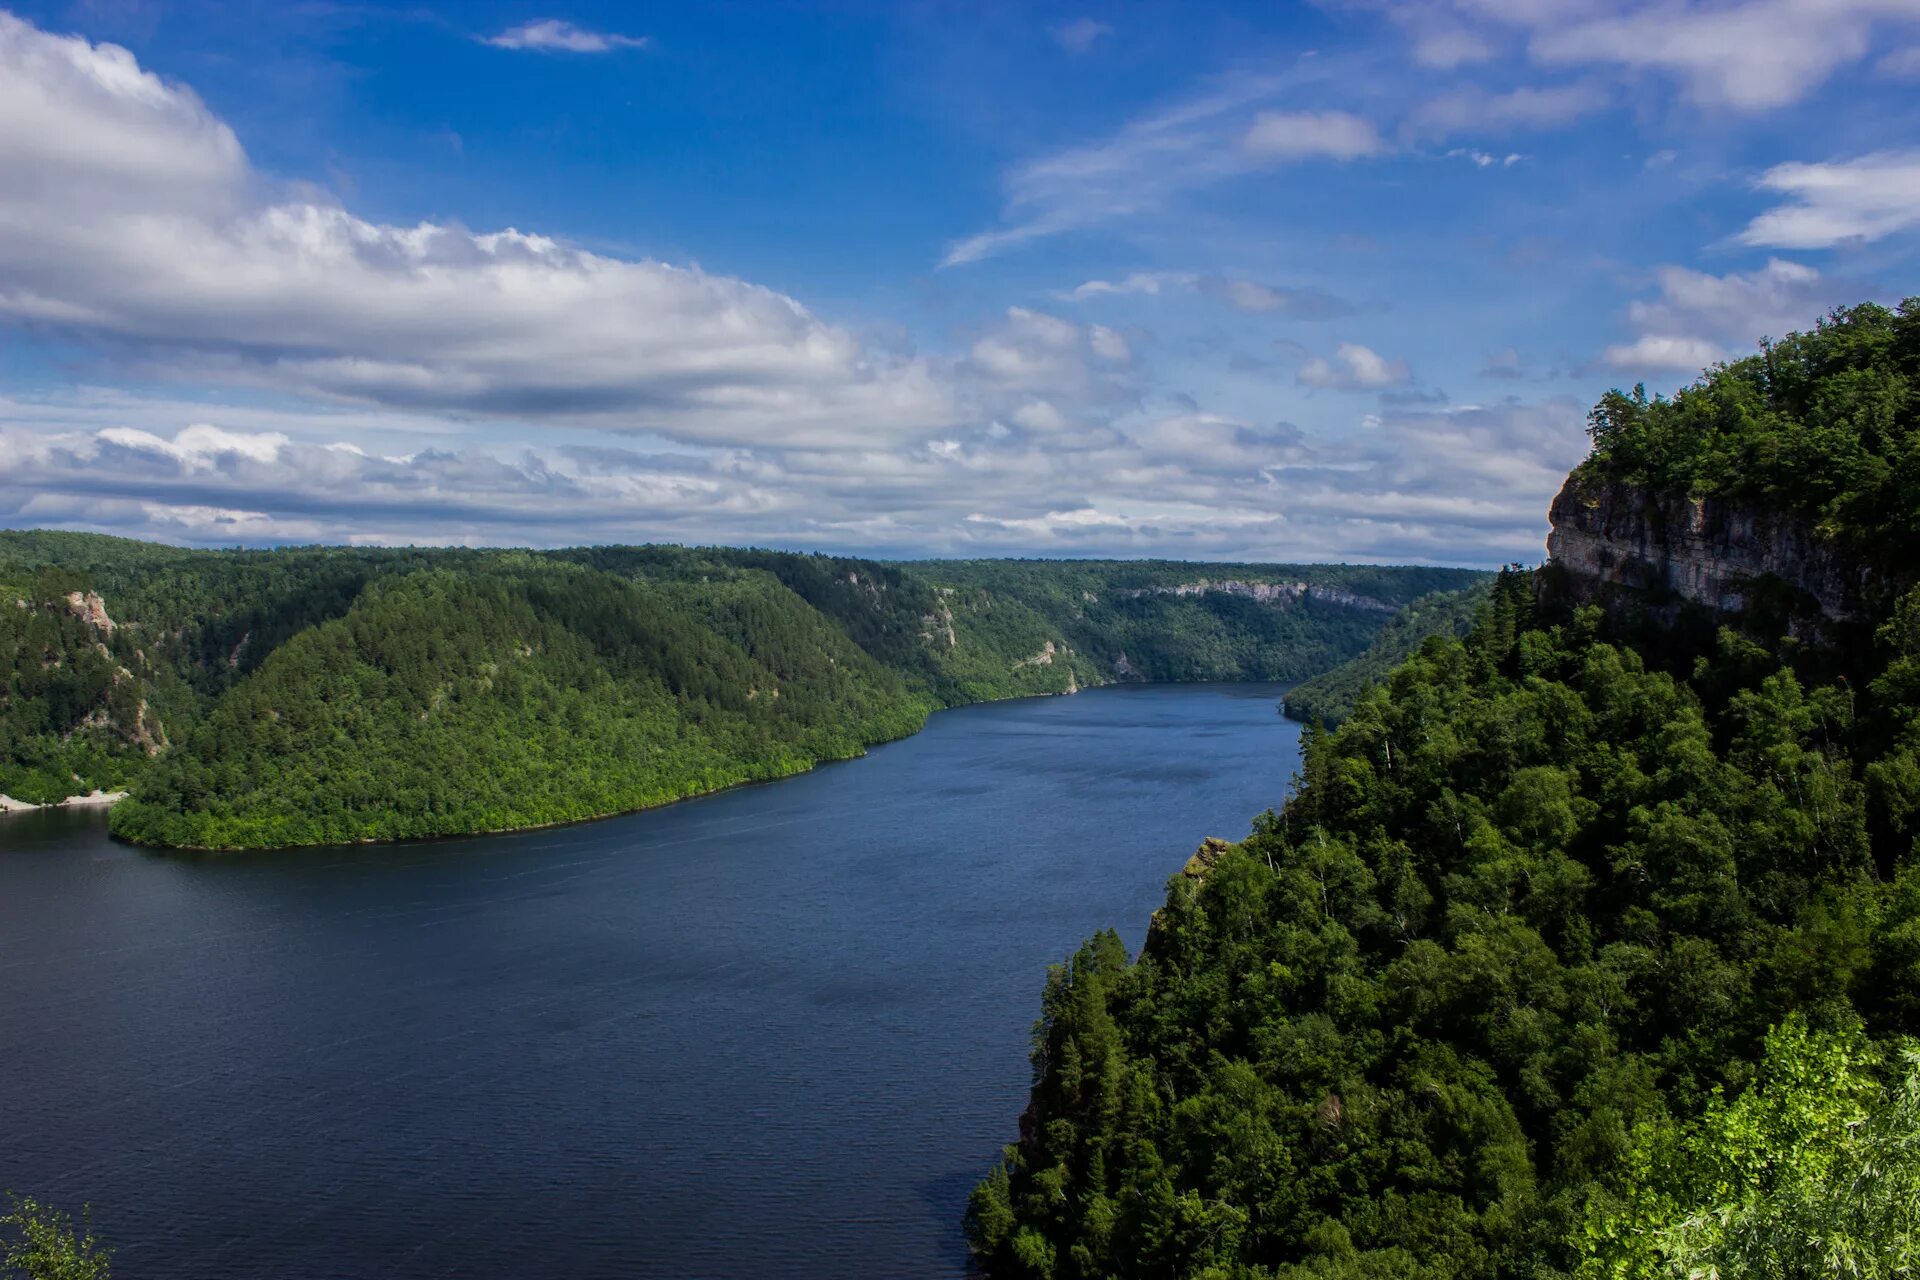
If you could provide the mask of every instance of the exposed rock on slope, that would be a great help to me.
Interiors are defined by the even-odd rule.
[[[1200,579],[1196,581],[1131,589],[1118,593],[1125,598],[1137,598],[1147,595],[1166,595],[1185,597],[1215,594],[1244,597],[1263,604],[1284,606],[1306,599],[1376,612],[1393,612],[1396,606],[1365,595],[1336,587],[1297,582],[1267,582],[1232,579],[1224,580]]]
[[[1668,620],[1689,604],[1723,616],[1745,612],[1762,592],[1784,587],[1792,613],[1831,623],[1848,623],[1864,617],[1873,576],[1863,562],[1803,517],[1765,512],[1717,498],[1693,499],[1639,489],[1582,468],[1571,474],[1552,505],[1548,553],[1562,583],[1579,599],[1610,603],[1631,592],[1639,606]]]

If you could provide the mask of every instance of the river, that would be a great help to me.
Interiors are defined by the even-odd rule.
[[[1275,714],[1279,685],[1119,687],[940,713],[916,736],[795,778],[578,827],[428,843],[195,857],[153,855],[109,840],[101,813],[51,811],[0,817],[0,1188],[94,1211],[95,1229],[116,1248],[115,1273],[147,1280],[308,1280],[322,1277],[629,1278],[939,1277],[968,1274],[960,1217],[968,1191],[1014,1134],[1030,1078],[1024,1054],[1046,968],[1103,925],[1137,948],[1166,882],[1204,835],[1244,836],[1253,814],[1282,800],[1297,762],[1299,727]]]

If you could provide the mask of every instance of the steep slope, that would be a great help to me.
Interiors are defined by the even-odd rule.
[[[0,579],[20,602],[0,620],[8,682],[0,696],[0,793],[39,803],[98,788],[134,788],[113,821],[118,832],[146,843],[230,847],[494,830],[605,814],[807,767],[915,729],[929,709],[992,698],[1068,692],[1117,679],[1285,677],[1357,652],[1394,603],[1463,574],[1452,570],[981,562],[890,565],[854,559],[723,548],[612,547],[550,552],[325,548],[201,553],[88,535],[0,532]]]
[[[1283,696],[1283,713],[1297,721],[1335,726],[1347,718],[1365,689],[1384,680],[1392,670],[1414,654],[1429,636],[1458,637],[1467,634],[1488,594],[1490,583],[1453,591],[1437,592],[1414,601],[1390,618],[1360,655],[1294,686]]]
[[[1671,401],[1610,395],[1594,413],[1595,452],[1568,484],[1574,494],[1637,492],[1657,511],[1720,500],[1755,512],[1750,531],[1810,528],[1819,550],[1733,562],[1665,520],[1614,544],[1615,520],[1576,515],[1585,549],[1541,575],[1505,574],[1467,637],[1430,640],[1329,733],[1310,735],[1300,789],[1237,847],[1210,850],[1174,879],[1141,956],[1131,963],[1111,933],[1092,940],[1049,978],[1035,1035],[1033,1098],[1004,1164],[975,1192],[969,1221],[978,1251],[994,1276],[1687,1276],[1700,1256],[1700,1220],[1729,1223],[1825,1183],[1814,1153],[1844,1149],[1850,1123],[1887,1092],[1899,1037],[1920,1030],[1920,601],[1904,495],[1920,476],[1920,300],[1896,312],[1861,306],[1706,377]],[[1851,1100],[1781,1117],[1768,1097],[1806,1098],[1846,1077]],[[1867,571],[1844,590],[1796,568],[1844,560]],[[1671,609],[1673,592],[1715,575],[1738,586]],[[1845,628],[1821,625],[1831,597],[1859,601]],[[1730,1098],[1754,1123],[1730,1135],[1720,1107]],[[1728,1136],[1752,1145],[1718,1165]],[[1884,1233],[1865,1251],[1908,1249]]]
[[[167,743],[165,726],[153,704],[156,697],[153,672],[143,653],[121,637],[101,598],[60,573],[43,573],[10,581],[0,576],[0,762],[0,794],[15,803],[46,804],[94,788],[109,790],[126,786]]]
[[[752,780],[781,776],[917,729],[929,706],[776,585],[743,577],[702,594],[700,615],[673,607],[670,593],[612,581],[594,572],[529,560],[517,572],[497,567],[486,576],[435,569],[391,578],[372,586],[345,616],[298,634],[229,694],[114,814],[114,830],[130,839],[177,846],[233,848],[490,831],[606,815]],[[751,648],[726,633],[751,633]]]
[[[1242,565],[1172,562],[1034,561],[929,561],[920,571],[949,591],[948,603],[955,616],[980,630],[1037,623],[1054,628],[1065,647],[1090,663],[1091,683],[1115,680],[1299,680],[1356,654],[1396,610],[1430,591],[1462,588],[1488,575],[1461,569],[1319,565]]]

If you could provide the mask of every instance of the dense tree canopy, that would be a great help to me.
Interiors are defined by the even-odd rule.
[[[1385,680],[1391,671],[1415,652],[1429,635],[1463,635],[1470,629],[1487,589],[1486,583],[1458,590],[1437,592],[1411,602],[1392,617],[1358,656],[1289,688],[1282,703],[1286,715],[1304,723],[1336,726],[1345,719],[1367,687]]]
[[[1820,651],[1778,617],[1734,617],[1696,646],[1688,634],[1637,645],[1612,614],[1573,604],[1518,570],[1502,576],[1467,636],[1437,635],[1365,693],[1337,729],[1310,733],[1295,793],[1241,844],[1177,877],[1135,961],[1110,933],[1093,939],[1049,978],[1035,1032],[1033,1096],[1016,1145],[974,1195],[969,1220],[977,1250],[995,1276],[1366,1277],[1881,1275],[1912,1250],[1913,1104],[1897,1043],[1920,1025],[1920,607],[1909,541],[1917,431],[1912,304],[1897,312],[1857,307],[1707,377],[1671,402],[1610,395],[1596,412],[1594,471],[1644,485],[1720,493],[1810,517],[1882,569],[1874,597],[1894,601],[1852,652]]]
[[[1872,302],[1836,311],[1812,330],[1763,344],[1760,353],[1717,368],[1671,398],[1648,398],[1643,387],[1607,393],[1589,416],[1597,460],[1635,484],[1695,496],[1722,495],[1812,517],[1835,535],[1865,547],[1891,548],[1920,533],[1920,438],[1913,429],[1920,384],[1920,297],[1891,310]]]
[[[1118,679],[1290,678],[1357,652],[1393,605],[1476,575],[1457,570],[1034,562],[932,562],[904,565],[750,550],[620,546],[548,552],[309,549],[200,553],[87,535],[28,533],[0,538],[0,795],[42,803],[94,788],[134,788],[113,819],[119,833],[150,843],[221,848],[449,834],[588,818],[799,770],[915,730],[931,709],[984,699],[1059,692]],[[1209,576],[1284,588],[1261,601],[1227,591],[1173,589]]]

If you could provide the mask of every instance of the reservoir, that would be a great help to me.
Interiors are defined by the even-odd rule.
[[[1047,966],[1108,925],[1136,950],[1166,885],[1204,835],[1244,836],[1255,813],[1281,804],[1298,761],[1299,727],[1275,714],[1281,685],[1128,686],[940,712],[919,735],[805,775],[590,825],[429,843],[194,857],[154,854],[110,841],[103,814],[53,811],[0,818],[0,1187],[74,1209],[89,1201],[118,1273],[147,1280],[318,1280],[323,1277],[820,1278],[966,1276],[961,1216],[968,1191],[1014,1137],[1029,1083],[1026,1048]]]

